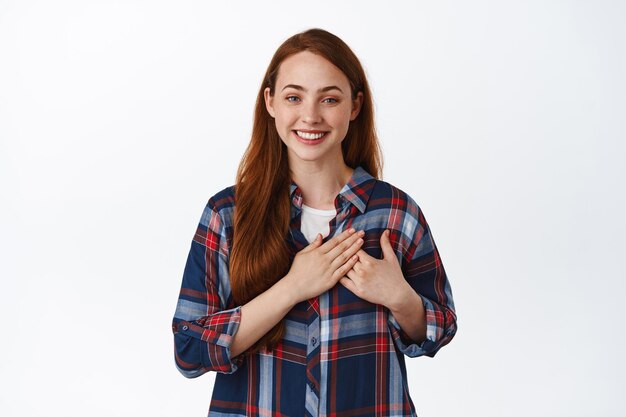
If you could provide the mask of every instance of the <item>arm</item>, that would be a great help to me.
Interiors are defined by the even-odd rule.
[[[240,354],[257,341],[279,321],[284,317],[294,304],[290,293],[280,281],[268,290],[243,306],[224,309],[231,297],[225,229],[220,217],[211,200],[209,200],[193,239],[185,268],[177,306],[172,325],[175,349],[175,362],[179,371],[188,378],[193,378],[210,371],[225,373],[234,373],[242,363],[244,356]]]
[[[213,201],[209,200],[204,210],[192,241],[185,267],[177,305],[172,324],[172,330],[174,335],[175,361],[177,368],[185,377],[193,378],[210,371],[229,373],[236,372],[244,357],[233,359],[229,351],[233,336],[239,327],[241,312],[241,307],[225,309],[226,302],[229,297],[229,286],[224,285],[229,279],[227,259],[220,247],[226,243],[224,228],[220,217],[214,207]],[[220,290],[228,287],[228,291]]]
[[[250,347],[275,326],[293,307],[296,303],[294,299],[290,294],[284,280],[280,280],[270,288],[241,307],[241,322],[238,330],[233,337],[231,347],[231,354],[235,357]]]
[[[433,357],[439,349],[451,341],[457,331],[456,314],[450,284],[428,225],[422,211],[413,200],[409,198],[407,215],[414,216],[417,220],[415,230],[411,231],[412,238],[404,258],[410,260],[402,265],[403,273],[408,283],[414,292],[407,295],[406,299],[399,301],[395,308],[391,308],[388,321],[392,335],[399,350],[411,358],[423,355]],[[398,314],[397,318],[394,311]]]
[[[427,326],[426,313],[422,299],[407,283],[406,289],[399,293],[400,297],[392,301],[388,306],[389,310],[399,325],[401,329],[405,334],[405,337],[417,344],[421,344],[426,338]]]

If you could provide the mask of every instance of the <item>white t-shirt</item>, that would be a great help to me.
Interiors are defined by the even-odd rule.
[[[329,223],[336,215],[336,209],[323,210],[310,207],[302,203],[301,224],[301,231],[309,243],[313,241],[318,233],[321,233],[324,238],[330,233]]]

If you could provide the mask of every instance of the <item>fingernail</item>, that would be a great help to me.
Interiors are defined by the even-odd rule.
[[[355,229],[354,228],[350,228],[349,230],[349,234],[350,232],[351,234],[355,232]]]

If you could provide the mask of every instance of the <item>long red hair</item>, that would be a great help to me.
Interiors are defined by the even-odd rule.
[[[350,124],[345,138],[342,143],[342,151],[345,163],[353,169],[360,165],[374,177],[379,179],[382,172],[382,156],[375,129],[372,97],[363,68],[353,51],[338,37],[322,29],[313,28],[288,38],[276,51],[265,74],[257,96],[251,139],[238,168],[235,186],[235,200],[233,238],[230,260],[230,276],[232,293],[236,305],[243,305],[268,289],[288,273],[291,262],[286,240],[289,230],[291,212],[289,194],[291,181],[286,147],[279,136],[273,119],[266,109],[263,90],[268,86],[273,97],[279,68],[283,60],[292,55],[305,50],[319,55],[338,67],[348,78],[353,99],[362,91],[363,100],[359,115]],[[283,319],[250,348],[249,353],[259,351],[263,346],[272,351],[284,336],[285,324]]]

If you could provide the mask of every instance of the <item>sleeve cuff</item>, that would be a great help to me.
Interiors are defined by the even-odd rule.
[[[430,300],[420,295],[422,299],[425,309],[427,330],[426,333],[426,339],[419,344],[412,340],[404,330],[400,326],[390,310],[388,316],[388,321],[390,332],[395,344],[402,353],[410,357],[416,357],[424,355],[430,356],[434,356],[434,350],[436,346],[437,334],[438,327],[435,319],[436,315],[434,306]]]
[[[221,311],[194,321],[180,321],[177,326],[177,332],[195,339],[201,339],[203,342],[200,354],[201,366],[217,372],[226,373],[232,373],[236,371],[242,363],[244,359],[243,353],[234,358],[231,357],[230,348],[233,337],[237,331],[240,323],[241,313],[241,305],[231,309]]]

